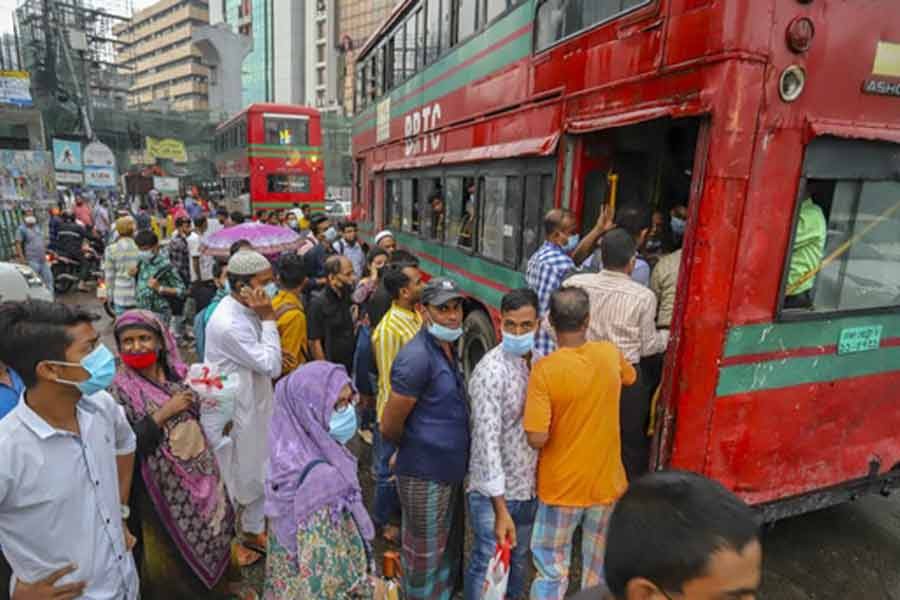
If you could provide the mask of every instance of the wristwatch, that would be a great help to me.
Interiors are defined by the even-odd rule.
[[[120,508],[122,520],[126,520],[129,519],[130,515],[130,507],[127,505],[123,504],[119,506],[121,507]]]

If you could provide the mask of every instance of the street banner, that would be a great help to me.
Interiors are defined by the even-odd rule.
[[[153,178],[154,184],[154,189],[155,189],[162,194],[177,194],[179,191],[179,179],[176,177],[166,177],[154,176]]]
[[[184,142],[171,138],[159,139],[151,137],[147,137],[145,147],[145,160],[149,163],[154,163],[156,159],[171,160],[175,162],[187,162],[187,154]]]
[[[58,171],[67,171],[80,172],[82,169],[82,154],[80,141],[75,141],[53,138],[52,142],[55,168]]]
[[[114,189],[117,185],[117,174],[115,168],[105,167],[85,167],[84,174],[84,183],[86,187],[101,189]]]
[[[0,104],[8,104],[23,107],[32,107],[33,103],[30,91],[30,76],[28,72],[24,71],[10,71],[4,70],[0,72]]]
[[[0,150],[0,201],[5,206],[11,205],[15,202],[25,201],[40,205],[48,205],[56,202],[56,185],[53,166],[53,158],[50,152],[36,151]]]
[[[115,172],[116,162],[115,157],[111,149],[106,145],[99,141],[95,141],[85,146],[83,156],[83,163],[85,167],[97,167],[112,168]]]

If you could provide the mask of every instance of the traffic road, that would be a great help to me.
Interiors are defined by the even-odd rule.
[[[769,600],[900,600],[900,491],[890,497],[869,496],[855,502],[784,520],[767,527],[764,533],[765,564],[763,589],[760,597]],[[109,348],[115,349],[111,321],[103,312],[99,302],[90,294],[69,293],[60,299],[65,302],[89,305],[103,317],[97,326]],[[368,461],[361,459],[361,480],[366,489],[372,485]]]

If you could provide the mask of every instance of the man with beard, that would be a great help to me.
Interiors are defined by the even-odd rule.
[[[344,365],[348,373],[352,372],[353,355],[355,348],[354,322],[352,296],[355,280],[353,266],[349,258],[342,256],[331,256],[325,262],[326,286],[312,296],[309,313],[308,336],[313,360],[325,360]]]

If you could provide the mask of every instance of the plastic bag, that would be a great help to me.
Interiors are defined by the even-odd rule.
[[[488,567],[482,593],[482,600],[505,600],[508,583],[511,557],[510,547],[508,541],[497,545],[494,556],[491,560]]]
[[[233,419],[235,399],[239,385],[239,377],[235,374],[222,374],[217,365],[209,363],[198,363],[190,366],[187,377],[186,382],[191,389],[197,393],[201,401],[200,405],[201,423],[214,450],[218,449],[230,442],[223,433],[226,424]]]

